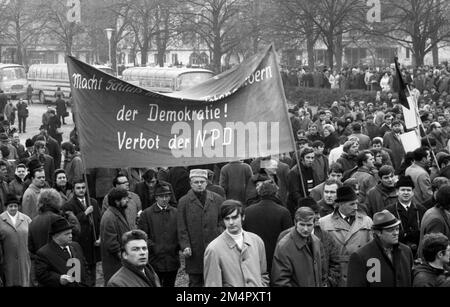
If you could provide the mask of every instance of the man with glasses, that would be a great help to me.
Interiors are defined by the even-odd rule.
[[[98,247],[99,245],[100,210],[95,199],[89,198],[89,204],[86,195],[86,183],[82,179],[74,182],[74,195],[68,202],[63,205],[62,209],[64,212],[69,211],[73,212],[80,224],[80,232],[79,236],[74,236],[73,240],[79,243],[83,251],[87,264],[89,279],[89,286],[95,286],[96,276],[96,264],[100,259],[100,252]]]
[[[350,256],[347,286],[350,287],[410,287],[412,283],[413,254],[408,246],[399,242],[400,225],[401,223],[393,214],[386,210],[374,214],[373,221],[374,240],[359,249]]]
[[[174,287],[178,268],[180,267],[179,254],[179,247],[177,233],[177,209],[169,204],[173,194],[169,183],[157,182],[154,187],[155,203],[143,211],[139,220],[139,228],[145,232],[148,236],[149,262],[157,273],[163,287]]]
[[[189,275],[189,287],[202,287],[204,283],[203,272],[203,257],[205,249],[209,243],[217,237],[221,233],[220,224],[220,206],[224,200],[221,196],[213,192],[206,190],[208,175],[207,170],[199,169],[194,169],[190,171],[190,178],[191,190],[179,200],[178,209],[178,237],[181,250],[185,258],[186,266],[186,271]]]
[[[113,179],[113,188],[123,189],[123,190],[127,191],[128,195],[128,205],[125,210],[126,219],[131,229],[137,229],[137,219],[141,212],[142,208],[141,200],[138,195],[130,191],[129,180],[124,174],[120,173]],[[109,205],[108,198],[109,193],[103,198],[102,210],[102,214],[107,210]]]

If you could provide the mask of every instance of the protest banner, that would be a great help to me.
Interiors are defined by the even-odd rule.
[[[67,61],[81,151],[87,168],[103,167],[108,168],[131,167],[184,166],[234,161],[240,159],[253,158],[294,151],[294,141],[287,110],[287,105],[274,47],[270,46],[262,53],[198,86],[184,91],[167,94],[151,92],[104,73],[72,57],[67,57]]]

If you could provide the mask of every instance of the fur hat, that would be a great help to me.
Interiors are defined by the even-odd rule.
[[[398,190],[401,187],[411,187],[413,190],[415,187],[415,185],[411,177],[409,176],[401,176],[397,182],[395,186]]]
[[[34,146],[34,142],[30,139],[27,139],[25,143],[25,147],[33,147]]]
[[[6,209],[7,205],[14,204],[20,205],[20,202],[18,198],[13,194],[8,194],[4,205]]]

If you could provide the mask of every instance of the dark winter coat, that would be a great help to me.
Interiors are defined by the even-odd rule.
[[[179,200],[177,220],[178,228],[178,235],[180,247],[182,251],[187,247],[191,248],[192,256],[186,258],[186,272],[189,274],[203,274],[203,260],[204,252],[208,244],[218,236],[221,232],[220,221],[221,223],[220,212],[220,207],[224,199],[217,194],[206,190],[206,199],[204,207],[193,191],[189,189],[189,192]]]
[[[375,213],[380,212],[386,208],[387,206],[395,204],[397,202],[398,198],[395,187],[390,188],[383,185],[382,183],[378,183],[378,185],[369,190],[366,197],[366,202],[367,212],[368,216],[372,218]]]
[[[384,135],[383,140],[383,146],[391,150],[394,154],[394,156],[392,162],[393,166],[395,170],[399,170],[402,163],[403,157],[404,159],[405,153],[404,148],[401,142],[396,136],[394,132],[389,132]]]
[[[180,200],[190,189],[190,185],[189,172],[185,167],[172,167],[174,168],[170,168],[169,173],[167,180],[172,186],[174,191],[176,200]]]
[[[145,275],[140,271],[131,265],[123,261],[122,267],[112,276],[107,285],[107,287],[161,287],[160,282],[158,277],[152,267],[148,265],[144,268],[145,272]]]
[[[52,240],[50,242],[38,250],[36,262],[36,276],[39,286],[46,287],[63,287],[60,282],[60,276],[68,273],[69,269],[66,265],[70,255],[66,255],[62,250],[61,247]],[[80,283],[69,283],[64,287],[83,287],[87,285],[86,262],[85,262],[82,250],[79,244],[75,242],[71,242],[69,245],[72,257],[80,260],[81,268],[81,279]]]
[[[426,211],[425,207],[419,204],[413,204],[412,202],[407,212],[402,205],[397,202],[395,204],[387,206],[386,209],[392,213],[395,217],[401,221],[400,227],[399,240],[402,243],[408,245],[411,249],[414,256],[416,256],[419,243],[420,235],[420,223]]]
[[[94,246],[95,241],[99,238],[100,234],[100,210],[97,203],[95,199],[90,198],[91,205],[94,209],[92,213],[88,217],[84,213],[86,209],[83,206],[78,198],[74,196],[68,202],[63,205],[62,210],[65,211],[72,211],[77,218],[80,224],[81,228],[80,234],[75,237],[74,235],[73,240],[79,243],[83,250],[84,255],[88,264],[94,264],[100,260],[100,251],[98,247]],[[88,205],[86,202],[86,206]]]
[[[374,240],[364,246],[351,255],[348,267],[348,274],[347,287],[411,287],[412,283],[412,278],[413,256],[409,247],[401,243],[394,247],[393,252],[393,263],[388,257],[384,251],[381,241],[376,237]],[[377,270],[375,266],[379,263],[379,281],[370,281],[366,278],[373,275],[367,273],[372,269],[375,272],[373,277],[376,280]],[[374,263],[374,259],[379,261]]]
[[[245,211],[244,230],[257,234],[263,240],[265,248],[268,272],[271,272],[272,259],[279,234],[286,229],[292,226],[293,222],[289,211],[272,200],[264,199],[258,203],[247,207]]]
[[[271,278],[271,285],[281,287],[321,287],[327,284],[325,271],[323,265],[325,251],[322,242],[314,235],[310,236],[312,251],[309,247],[305,238],[301,237],[294,227],[289,234],[283,237],[278,243],[274,254]]]
[[[450,287],[450,277],[449,272],[443,269],[434,268],[427,263],[423,263],[416,266],[413,270],[413,287]]]
[[[143,211],[139,219],[138,227],[145,232],[148,236],[149,262],[157,272],[170,272],[177,271],[180,266],[179,255],[179,248],[177,232],[177,209],[168,205],[167,210],[162,210],[156,203]]]
[[[344,152],[341,156],[336,162],[340,163],[344,172],[352,169],[356,167],[357,165],[356,159],[356,155],[349,155],[349,154]]]
[[[297,205],[299,200],[305,197],[308,197],[310,193],[308,186],[312,187],[311,189],[319,183],[318,179],[316,175],[312,170],[312,168],[306,168],[303,163],[299,163],[301,168],[302,176],[303,180],[303,184],[301,183],[298,168],[298,166],[294,166],[290,171],[288,175],[288,192],[288,201],[287,206],[293,218]],[[305,194],[304,189],[307,189]]]
[[[420,238],[419,255],[420,257],[421,245],[425,234],[434,233],[441,233],[450,238],[450,220],[443,208],[434,206],[430,209],[426,211],[421,221],[420,234]]]
[[[102,217],[100,224],[100,234],[101,242],[100,246],[101,252],[102,264],[105,286],[114,273],[118,271],[121,267],[121,258],[120,254],[121,244],[121,238],[124,233],[130,231],[131,229],[124,214],[115,207],[109,207]]]

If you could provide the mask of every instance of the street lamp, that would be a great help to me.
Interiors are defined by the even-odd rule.
[[[108,29],[105,29],[107,38],[108,40],[109,54],[108,52],[109,64],[113,63],[112,62],[111,51],[111,42],[112,34],[114,30],[115,29],[110,28],[106,28]]]

